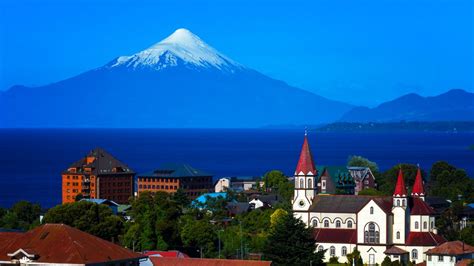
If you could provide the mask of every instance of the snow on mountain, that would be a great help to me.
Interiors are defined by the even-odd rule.
[[[121,56],[111,62],[106,66],[111,68],[120,67],[126,67],[135,69],[140,68],[150,68],[155,70],[159,70],[174,66],[181,64],[190,67],[216,68],[220,70],[233,72],[238,69],[243,69],[244,67],[238,63],[220,53],[215,49],[206,43],[197,36],[187,29],[182,28],[177,30],[172,34],[163,40],[147,49],[130,56]]]

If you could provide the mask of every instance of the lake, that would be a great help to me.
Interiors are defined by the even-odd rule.
[[[0,206],[7,207],[20,200],[36,201],[46,208],[61,203],[61,178],[60,173],[95,147],[101,147],[139,173],[152,170],[164,162],[176,162],[187,163],[199,169],[213,173],[215,177],[261,175],[270,170],[277,169],[291,176],[295,169],[304,135],[303,130],[267,129],[0,129]],[[331,133],[309,132],[309,140],[316,165],[345,165],[349,155],[361,155],[377,163],[382,171],[400,163],[418,163],[427,172],[435,161],[443,160],[460,168],[466,169],[470,175],[474,177],[474,151],[468,148],[474,143],[474,133],[432,133],[428,132],[410,133]]]

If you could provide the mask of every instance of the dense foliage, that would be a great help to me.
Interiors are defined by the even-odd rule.
[[[281,216],[271,230],[263,250],[265,259],[271,260],[274,265],[323,265],[324,251],[316,252],[316,245],[315,240],[312,234],[312,229],[307,227],[301,220],[294,217],[292,213],[288,213],[288,214]]]
[[[28,230],[35,227],[39,224],[39,220],[41,212],[41,208],[39,204],[35,204],[25,201],[21,201],[13,205],[11,209],[6,209],[0,208],[0,228]]]

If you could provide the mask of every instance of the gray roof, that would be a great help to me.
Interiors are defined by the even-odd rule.
[[[134,174],[133,170],[132,170],[125,164],[115,158],[110,154],[104,150],[100,148],[96,148],[91,151],[84,157],[70,165],[69,168],[76,168],[78,174],[83,173],[85,168],[91,168],[94,175],[120,174]],[[87,157],[95,157],[96,159],[91,163],[87,165]],[[113,170],[114,168],[119,171],[115,172]],[[64,173],[68,173],[67,169]]]
[[[350,195],[317,195],[313,200],[313,202],[310,208],[310,212],[316,212],[339,213],[356,213],[371,200],[371,197],[360,196]]]
[[[169,163],[165,164],[162,164],[159,168],[152,171],[136,175],[139,177],[147,177],[168,178],[194,177],[211,177],[212,174],[194,168],[187,164],[173,163]]]

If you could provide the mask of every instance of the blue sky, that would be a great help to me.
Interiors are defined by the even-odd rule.
[[[67,78],[104,64],[118,56],[131,54],[146,48],[171,34],[176,28],[186,27],[215,48],[235,60],[270,76],[327,97],[357,104],[373,105],[409,92],[417,92],[423,95],[434,95],[452,88],[463,88],[473,92],[473,43],[474,5],[472,0],[372,0],[346,1],[322,0],[318,1],[238,0],[155,1],[93,0],[2,0],[0,4],[0,90],[5,90],[14,84],[41,85]]]

